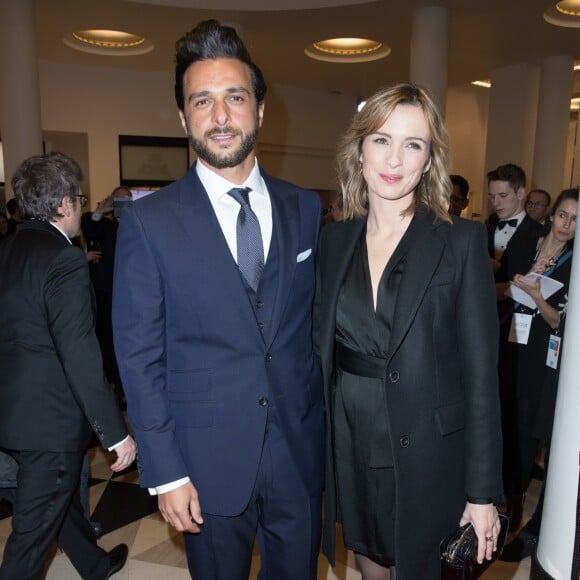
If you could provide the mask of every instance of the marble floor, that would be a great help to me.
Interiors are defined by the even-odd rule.
[[[119,543],[126,543],[129,547],[129,559],[127,565],[113,578],[120,580],[185,580],[189,579],[181,534],[169,528],[156,509],[156,500],[138,487],[137,473],[134,468],[113,476],[108,468],[108,456],[97,448],[90,450],[91,478],[89,484],[89,500],[94,520],[102,523],[105,532],[98,543],[107,551]],[[343,550],[337,556],[337,567],[331,569],[323,556],[318,559],[318,580],[360,580],[360,573],[356,570],[353,555]],[[497,562],[482,576],[482,580],[528,580],[532,559],[528,558],[517,564]],[[66,557],[57,550],[47,570],[46,580],[78,580],[79,577]],[[10,506],[3,499],[0,503],[0,554],[10,531]],[[528,517],[534,509],[541,483],[534,479],[526,498],[525,512]],[[256,580],[259,568],[259,555],[256,547],[253,558],[250,580]]]

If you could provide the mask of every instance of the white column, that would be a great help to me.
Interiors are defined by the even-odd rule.
[[[410,80],[427,88],[431,93],[440,110],[444,115],[447,84],[448,56],[448,45],[449,11],[447,7],[439,6],[429,6],[420,8],[415,11],[413,23],[410,56]]]
[[[568,308],[567,312],[557,399],[548,470],[541,528],[536,558],[533,562],[533,567],[541,566],[542,572],[555,579],[569,579],[571,574],[579,483],[580,423],[579,417],[580,401],[579,379],[580,375],[580,287],[580,252],[576,251],[573,258]],[[546,575],[539,575],[532,578],[546,578]]]
[[[39,85],[37,63],[34,14],[34,0],[0,0],[0,124],[3,146],[4,166],[7,198],[12,197],[10,183],[12,175],[21,162],[31,155],[42,153],[42,142]]]
[[[535,186],[549,191],[554,199],[564,187],[564,174],[567,144],[567,137],[570,118],[570,100],[572,95],[574,59],[570,56],[555,56],[544,59],[542,63],[533,167],[533,181]]]
[[[540,72],[538,66],[527,63],[522,63],[492,71],[488,115],[488,121],[485,162],[485,172],[482,188],[487,203],[487,172],[502,164],[513,163],[523,168],[526,173],[529,186],[532,173],[534,145],[538,102],[538,93]],[[487,204],[484,208],[484,216],[488,215],[490,209]]]

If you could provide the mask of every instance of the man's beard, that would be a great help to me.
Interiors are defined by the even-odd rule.
[[[231,168],[240,165],[248,156],[254,148],[257,138],[259,128],[257,125],[252,132],[244,136],[241,131],[226,127],[222,129],[214,129],[205,133],[203,141],[195,138],[189,131],[188,136],[192,148],[200,159],[204,161],[210,166],[219,169]],[[211,151],[207,144],[207,140],[217,134],[234,134],[241,137],[241,142],[238,148],[234,150],[223,150],[223,153]]]

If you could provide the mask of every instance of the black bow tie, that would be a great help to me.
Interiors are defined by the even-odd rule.
[[[507,224],[511,227],[517,227],[518,223],[517,217],[513,219],[505,220],[499,220],[497,226],[499,230],[502,230]]]

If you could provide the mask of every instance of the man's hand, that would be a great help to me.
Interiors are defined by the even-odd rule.
[[[136,445],[132,437],[130,435],[126,441],[114,448],[113,452],[117,454],[117,459],[110,467],[112,471],[117,472],[127,468],[132,464],[136,456]]]
[[[91,250],[86,252],[86,258],[89,263],[92,262],[98,262],[102,257],[102,251]]]
[[[105,214],[113,211],[114,207],[113,195],[109,195],[99,202],[98,203],[95,209],[95,212]]]
[[[181,486],[158,496],[158,505],[161,513],[166,522],[167,522],[178,531],[182,532],[199,533],[203,520],[197,492],[192,483],[189,482]]]

